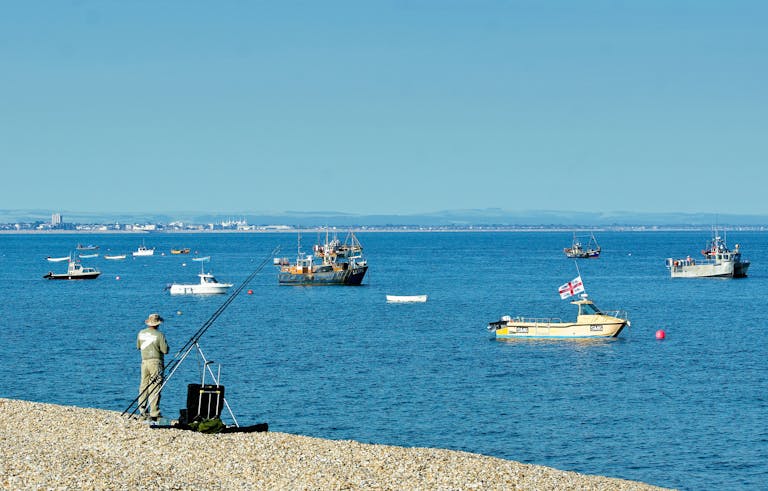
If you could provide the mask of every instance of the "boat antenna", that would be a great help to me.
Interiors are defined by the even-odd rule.
[[[158,392],[162,390],[174,374],[180,365],[197,345],[199,340],[216,320],[255,276],[262,270],[269,260],[279,252],[281,246],[276,246],[261,262],[257,267],[234,291],[211,316],[190,338],[174,356],[172,360],[156,378],[151,381],[148,385],[126,408],[122,413],[124,417],[126,414],[133,415],[138,411],[138,401],[150,391],[153,385],[162,377],[163,382]],[[167,377],[163,376],[167,372]]]

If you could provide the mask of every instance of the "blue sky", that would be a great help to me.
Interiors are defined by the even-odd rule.
[[[219,212],[299,210],[405,214],[457,209],[472,209],[738,213],[768,214],[764,191],[768,176],[766,163],[768,3],[755,1],[369,1],[325,2],[86,1],[6,2],[0,8],[0,158],[2,162],[0,208],[76,211],[157,212],[188,210]]]

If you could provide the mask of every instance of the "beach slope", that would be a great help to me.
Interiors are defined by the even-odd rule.
[[[498,490],[530,489],[629,490],[662,489],[637,482],[587,475],[463,452],[425,448],[409,448],[320,439],[275,432],[241,434],[207,435],[183,430],[151,429],[143,422],[122,417],[119,412],[30,402],[0,398],[0,441],[3,457],[0,461],[0,488],[9,489],[223,489],[312,490],[370,489],[381,490],[420,489],[461,490],[467,489]]]

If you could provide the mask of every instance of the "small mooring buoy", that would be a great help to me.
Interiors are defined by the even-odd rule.
[[[251,295],[253,294],[253,290],[251,289],[250,288],[247,292],[247,294]]]
[[[660,329],[656,331],[655,336],[657,340],[661,340],[665,339],[666,335],[665,331],[661,329]]]
[[[120,280],[120,276],[119,275],[115,277],[116,280]]]
[[[176,314],[180,316],[181,314],[182,316],[182,312],[181,310],[177,310]]]

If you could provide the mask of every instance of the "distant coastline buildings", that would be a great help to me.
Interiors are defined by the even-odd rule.
[[[12,232],[16,231],[23,232],[51,232],[55,231],[76,232],[199,232],[214,231],[275,232],[296,230],[296,227],[289,225],[249,225],[246,219],[233,220],[229,219],[222,219],[221,221],[205,223],[193,223],[178,221],[172,221],[168,223],[134,223],[122,224],[118,222],[110,223],[66,223],[60,213],[52,213],[50,222],[40,220],[28,222],[0,223],[0,231]]]
[[[361,231],[569,231],[579,230],[602,231],[712,230],[713,219],[707,214],[673,213],[659,214],[625,213],[607,214],[559,212],[499,212],[493,209],[484,214],[482,210],[458,211],[416,215],[360,215],[330,212],[295,212],[243,215],[236,218],[208,213],[140,214],[123,213],[111,216],[104,213],[67,213],[66,219],[62,211],[44,210],[0,210],[0,231],[11,232],[138,232],[148,233],[177,232],[287,232],[301,230],[330,230],[339,229]],[[718,217],[719,228],[730,230],[753,230],[768,231],[768,215],[731,215]]]

